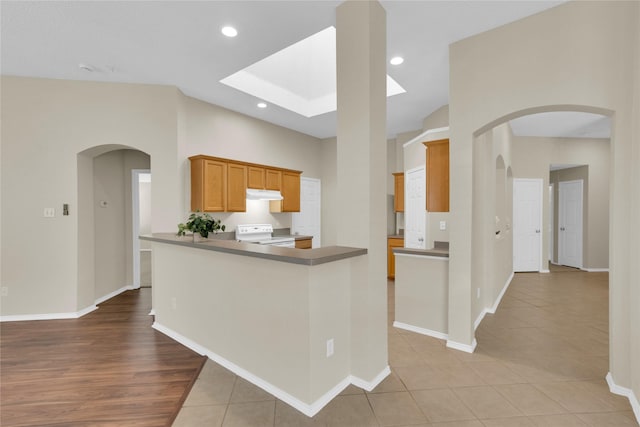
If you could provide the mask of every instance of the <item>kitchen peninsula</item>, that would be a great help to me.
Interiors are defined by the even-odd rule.
[[[351,374],[350,352],[352,336],[351,290],[355,281],[362,280],[362,263],[366,260],[367,249],[334,246],[306,250],[239,242],[232,240],[211,239],[195,244],[190,236],[179,237],[169,232],[139,237],[151,243],[153,252],[153,308],[155,315],[154,327],[201,354],[205,355],[309,416],[313,415],[350,383],[364,384]],[[388,373],[383,371],[380,380]]]

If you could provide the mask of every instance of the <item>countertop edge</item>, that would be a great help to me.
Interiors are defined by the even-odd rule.
[[[449,254],[448,250],[438,249],[415,249],[409,248],[397,247],[393,249],[393,254],[406,254],[422,256],[431,256],[436,257],[449,258]]]
[[[233,240],[211,239],[201,243],[190,242],[191,237],[179,237],[172,233],[158,233],[151,235],[142,235],[138,237],[142,240],[200,249],[271,260],[301,265],[313,266],[355,257],[367,254],[368,250],[364,248],[358,248],[339,246],[332,246],[313,249],[299,249],[269,246],[238,242]]]

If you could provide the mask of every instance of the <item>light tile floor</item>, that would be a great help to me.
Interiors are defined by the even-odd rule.
[[[588,273],[566,268],[553,268],[550,274],[526,273],[516,274],[496,313],[487,315],[476,332],[478,346],[475,353],[471,354],[445,348],[444,341],[393,328],[394,308],[394,285],[389,281],[389,362],[393,372],[371,393],[351,385],[314,417],[308,418],[289,406],[211,361],[207,362],[175,422],[173,427],[210,426],[295,426],[392,426],[505,427],[638,426],[627,399],[610,393],[604,377],[608,371],[608,275],[604,273]]]

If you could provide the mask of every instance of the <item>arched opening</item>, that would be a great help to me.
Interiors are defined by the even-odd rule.
[[[481,238],[484,242],[473,247],[491,247],[492,240],[494,249],[486,251],[493,259],[488,264],[494,270],[485,276],[492,278],[493,282],[485,285],[484,292],[490,294],[482,302],[486,311],[492,314],[504,296],[503,303],[494,316],[487,317],[477,332],[479,351],[508,360],[508,366],[532,375],[537,370],[556,379],[563,376],[570,379],[603,379],[607,372],[607,365],[603,361],[608,353],[607,304],[605,299],[595,302],[593,291],[600,296],[607,290],[607,275],[576,270],[578,275],[569,279],[565,273],[548,273],[549,234],[543,232],[553,226],[556,231],[561,225],[558,215],[552,215],[548,193],[549,184],[575,180],[582,176],[585,184],[585,213],[584,270],[608,270],[609,218],[609,168],[612,143],[609,133],[593,137],[582,135],[539,136],[515,133],[509,121],[533,112],[554,111],[555,106],[531,109],[507,115],[474,133],[474,168],[483,160],[486,178],[477,185],[474,169],[474,221],[477,213],[493,211],[495,216],[490,218],[494,233],[482,233]],[[541,268],[534,273],[517,274],[513,280],[499,281],[505,274],[504,266],[513,259],[513,237],[508,235],[515,226],[513,188],[515,179],[534,179],[542,181],[540,211],[542,228],[540,234]],[[588,107],[573,107],[578,111],[607,113],[598,117],[609,125],[610,111]],[[592,315],[586,315],[586,307],[580,305],[585,299],[594,301]],[[570,352],[578,353],[583,359],[577,362]],[[490,147],[486,142],[488,134],[494,139]],[[483,230],[489,225],[489,215],[484,215],[487,221]],[[485,253],[475,253],[478,258],[486,257]]]
[[[135,286],[134,273],[134,255],[139,257],[139,253],[134,253],[133,236],[133,184],[132,179],[134,170],[150,170],[150,158],[148,154],[128,146],[118,145],[101,145],[83,151],[77,154],[78,202],[78,304],[85,307],[92,306]]]

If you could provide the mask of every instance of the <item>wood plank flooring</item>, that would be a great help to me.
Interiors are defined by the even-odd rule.
[[[151,328],[153,317],[148,315],[151,308],[151,289],[140,289],[123,293],[99,305],[99,309],[79,319],[23,322],[5,322],[0,325],[0,425],[4,427],[35,426],[170,426],[200,371],[206,359]]]

